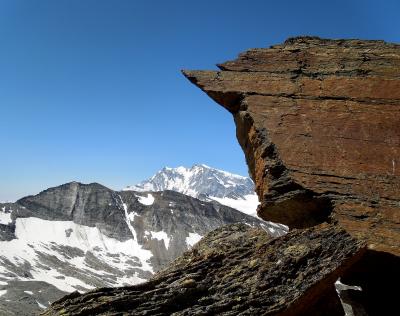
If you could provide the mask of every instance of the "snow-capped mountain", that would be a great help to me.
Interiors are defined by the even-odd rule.
[[[188,249],[208,232],[222,225],[238,222],[242,222],[254,226],[261,226],[275,236],[285,233],[280,225],[270,224],[213,201],[207,202],[176,192],[167,190],[159,192],[114,191],[99,184],[84,184],[74,182],[48,189],[35,196],[28,196],[14,203],[0,204],[0,315],[30,315],[46,307],[53,301],[74,290],[84,291],[97,287],[130,285],[145,281],[157,271]]]
[[[259,203],[258,198],[254,191],[254,184],[250,178],[230,173],[207,166],[203,164],[196,164],[190,168],[182,167],[172,168],[166,167],[159,171],[149,179],[142,182],[136,185],[128,186],[123,190],[146,191],[155,191],[172,190],[178,192],[207,201],[213,200],[241,211],[247,214],[256,216],[256,209]]]

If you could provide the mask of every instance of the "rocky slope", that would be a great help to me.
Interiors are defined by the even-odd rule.
[[[14,203],[0,204],[0,315],[30,315],[34,312],[46,307],[53,301],[74,290],[84,291],[103,286],[119,286],[136,284],[145,281],[161,268],[188,249],[208,232],[224,224],[242,222],[270,230],[271,235],[283,233],[279,227],[269,225],[262,221],[215,202],[209,203],[172,191],[154,192],[114,191],[98,184],[82,184],[74,182],[48,189],[35,196],[26,197]]]
[[[144,191],[156,191],[171,190],[185,194],[206,201],[216,201],[220,203],[231,207],[250,215],[256,216],[256,210],[259,203],[258,197],[254,191],[254,182],[249,178],[219,170],[200,163],[189,168],[183,167],[172,168],[166,167],[159,171],[149,179],[142,182],[136,185],[126,187],[124,190]]]
[[[54,303],[44,315],[121,315],[121,311],[126,315],[293,315],[293,310],[297,311],[301,308],[302,315],[334,315],[336,310],[343,310],[332,284],[346,268],[362,254],[363,246],[343,231],[328,225],[303,231],[293,231],[281,238],[273,238],[263,230],[255,229],[243,224],[235,224],[217,229],[210,233],[189,251],[180,257],[148,283],[122,289],[102,289],[90,292],[85,295],[73,294]],[[331,314],[325,310],[317,310],[326,303],[325,297],[318,295],[327,291],[334,299],[334,303],[329,306],[332,310]],[[297,307],[297,301],[305,291],[309,297],[308,303]],[[327,284],[332,286],[327,290]]]
[[[221,71],[183,71],[188,78],[234,115],[238,139],[244,151],[261,203],[257,213],[265,219],[284,223],[295,229],[283,237],[270,238],[262,231],[236,225],[221,228],[209,234],[191,251],[176,260],[171,266],[155,275],[150,282],[120,289],[101,289],[84,295],[74,294],[55,303],[45,315],[280,315],[348,315],[394,315],[398,313],[397,291],[393,290],[399,283],[399,201],[399,172],[396,166],[399,155],[400,125],[400,46],[379,41],[341,40],[327,40],[311,37],[299,37],[267,49],[253,49],[241,55],[237,60],[220,65]],[[344,311],[334,290],[334,283],[339,277],[348,287],[336,281]]]

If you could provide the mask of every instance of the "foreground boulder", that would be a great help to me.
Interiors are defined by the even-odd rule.
[[[210,233],[189,251],[175,261],[165,270],[159,273],[147,283],[125,288],[108,288],[96,290],[82,295],[74,293],[54,303],[44,315],[122,315],[161,315],[331,315],[341,315],[342,308],[333,288],[334,281],[344,273],[347,268],[357,261],[364,251],[362,243],[353,239],[347,232],[334,226],[325,224],[305,230],[294,230],[281,238],[273,238],[263,230],[243,224],[235,224],[219,228]],[[326,304],[330,304],[328,313]]]

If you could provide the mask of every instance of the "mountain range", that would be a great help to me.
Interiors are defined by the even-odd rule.
[[[34,196],[27,196],[14,203],[0,203],[0,315],[31,315],[47,307],[53,301],[72,291],[84,292],[94,288],[137,284],[149,279],[156,272],[187,250],[208,232],[226,224],[241,222],[254,227],[262,227],[275,237],[285,233],[285,226],[266,222],[217,202],[215,198],[223,199],[242,200],[250,191],[251,180],[201,165],[190,168],[165,168],[151,178],[155,184],[151,188],[151,181],[144,182],[127,190],[115,191],[97,183],[87,184],[72,182],[48,189]],[[190,195],[170,190],[175,188],[171,183],[180,184]],[[165,182],[159,181],[164,176]]]

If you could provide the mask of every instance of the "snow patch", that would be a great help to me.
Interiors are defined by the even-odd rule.
[[[123,201],[121,197],[119,195],[125,215],[125,220],[131,233],[133,238],[137,241],[137,237],[136,232],[131,223],[133,221],[136,214],[135,212],[128,213],[128,208],[126,204]]]
[[[193,245],[197,243],[202,237],[202,236],[196,233],[189,233],[189,235],[190,236],[186,237],[186,243],[189,247],[193,247]]]
[[[44,309],[48,308],[47,307],[36,300],[37,305],[38,303],[39,308]]]
[[[155,232],[151,231],[148,233],[152,236],[150,237],[158,240],[163,241],[167,250],[169,247],[170,239],[167,234],[167,233],[163,231]]]
[[[107,276],[109,272],[101,270],[95,270],[85,260],[85,256],[66,257],[63,253],[57,250],[57,246],[67,246],[80,249],[84,254],[88,252],[95,253],[97,259],[112,268],[125,273],[110,281],[110,286],[121,286],[127,284],[137,284],[145,281],[132,271],[131,260],[139,260],[140,270],[153,272],[150,262],[152,255],[150,250],[143,249],[134,238],[123,242],[105,235],[96,227],[90,227],[77,224],[71,221],[50,221],[31,217],[29,218],[17,218],[15,233],[17,238],[10,241],[0,241],[0,278],[4,280],[19,280],[26,281],[33,280],[28,276],[17,276],[9,266],[8,261],[17,266],[21,266],[27,263],[31,264],[30,272],[34,280],[47,282],[66,292],[84,289],[92,289],[93,286],[82,281],[73,275],[66,275],[62,267],[57,266],[50,269],[41,262],[41,255],[50,256],[55,258],[85,272],[97,275],[101,274]],[[66,229],[70,231],[69,238],[65,233]],[[112,260],[114,255],[118,255],[118,260]]]
[[[340,281],[340,277],[335,283],[336,290],[338,293],[342,290],[346,290],[350,289],[353,290],[362,291],[362,287],[361,286],[349,285],[344,284]]]
[[[0,224],[8,225],[8,224],[12,223],[11,214],[11,210],[8,212],[6,212],[5,207],[1,207],[3,208],[0,211]]]
[[[33,295],[33,292],[31,291],[24,291],[24,293],[31,295]]]
[[[6,294],[7,292],[7,290],[0,290],[0,297]]]
[[[154,198],[152,194],[148,193],[147,197],[140,196],[136,195],[136,198],[137,196],[139,202],[144,205],[148,206],[153,204],[155,199]]]
[[[230,207],[252,216],[257,217],[256,210],[259,204],[258,197],[256,194],[248,194],[250,195],[245,195],[243,199],[236,199],[224,197],[225,198],[220,198],[212,196],[209,196],[209,198],[219,203]]]
[[[188,172],[187,168],[183,167],[184,166],[180,166],[175,169],[175,170],[180,173],[184,174]]]

